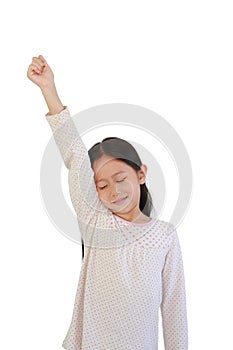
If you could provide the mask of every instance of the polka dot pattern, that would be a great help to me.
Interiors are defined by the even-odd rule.
[[[85,246],[85,253],[81,268],[71,322],[62,344],[63,348],[70,350],[153,350],[158,349],[158,335],[159,311],[161,311],[164,343],[165,350],[188,350],[188,329],[183,262],[179,240],[175,227],[170,223],[160,220],[153,219],[149,222],[142,224],[130,222],[118,217],[105,208],[99,200],[93,179],[93,173],[87,158],[87,151],[70,116],[68,108],[66,106],[63,111],[56,115],[46,115],[65,164],[69,170],[69,186],[71,199],[74,207]]]

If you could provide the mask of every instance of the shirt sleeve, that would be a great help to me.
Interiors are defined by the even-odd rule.
[[[87,234],[84,238],[83,234],[88,227],[93,227],[88,234],[93,234],[98,228],[105,227],[103,228],[113,227],[113,221],[112,212],[106,207],[102,203],[99,198],[94,179],[94,172],[91,166],[90,159],[86,148],[71,116],[68,107],[64,105],[64,109],[59,114],[51,114],[47,113],[45,116],[52,130],[54,138],[66,167],[69,170],[68,175],[69,190],[70,196],[79,224],[82,237],[87,244]],[[89,236],[89,241],[92,239]]]
[[[162,297],[161,308],[163,332],[165,350],[188,350],[188,330],[187,313],[186,302],[185,281],[183,263],[182,255],[178,236],[174,227],[171,234],[171,239],[169,249],[166,256],[162,274]]]

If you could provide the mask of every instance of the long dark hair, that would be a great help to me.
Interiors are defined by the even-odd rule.
[[[136,150],[130,143],[123,139],[116,137],[106,137],[102,141],[95,144],[89,149],[88,153],[90,160],[92,168],[93,170],[93,165],[95,160],[99,159],[103,154],[108,155],[116,159],[123,161],[130,166],[137,172],[141,168],[142,162]],[[153,203],[151,195],[145,183],[140,185],[140,199],[139,208],[143,214],[149,217],[153,207]]]

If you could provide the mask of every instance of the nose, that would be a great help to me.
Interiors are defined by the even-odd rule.
[[[113,184],[110,189],[110,198],[111,196],[112,200],[117,199],[118,195],[119,197],[120,191],[117,186],[117,184],[113,185],[115,184]]]

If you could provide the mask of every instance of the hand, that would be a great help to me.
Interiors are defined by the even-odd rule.
[[[51,88],[49,87],[54,86],[54,75],[50,67],[42,55],[37,56],[39,57],[34,57],[32,58],[32,62],[29,66],[28,68],[27,75],[28,78],[42,89]]]
[[[28,67],[27,76],[30,80],[40,87],[46,102],[49,109],[49,114],[56,114],[61,112],[64,108],[58,95],[57,92],[54,81],[54,75],[50,67],[42,55],[37,56],[39,57],[33,57],[32,62]]]

